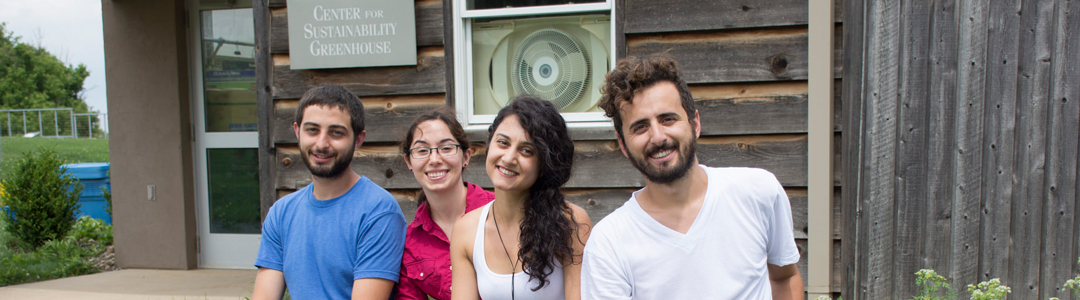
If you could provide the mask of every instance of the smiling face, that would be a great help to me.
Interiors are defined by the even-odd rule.
[[[630,102],[623,102],[619,109],[624,122],[622,128],[623,135],[620,145],[623,152],[635,167],[644,174],[649,181],[662,184],[669,183],[684,176],[691,167],[697,164],[696,151],[696,140],[700,133],[698,116],[688,116],[681,104],[680,95],[674,84],[667,81],[661,81],[636,93]]]
[[[360,146],[363,140],[362,135],[358,135],[351,130],[349,113],[342,109],[320,105],[306,107],[301,124],[294,123],[294,130],[297,136],[302,160],[309,169],[313,176],[323,178],[339,178],[350,166],[355,148]]]
[[[461,151],[459,147],[456,154],[449,156],[443,156],[436,150],[428,149],[431,153],[427,158],[419,159],[413,158],[408,154],[404,155],[406,162],[412,171],[414,176],[426,193],[444,191],[456,186],[463,185],[462,170],[468,163],[468,159],[471,155],[471,150]],[[410,143],[410,148],[432,148],[449,145],[460,145],[462,142],[455,139],[446,123],[437,119],[419,123],[413,133],[413,139]]]
[[[526,193],[536,181],[539,166],[535,146],[528,134],[521,125],[516,115],[508,115],[498,126],[492,135],[488,146],[486,162],[486,170],[495,188],[499,190],[520,193]]]

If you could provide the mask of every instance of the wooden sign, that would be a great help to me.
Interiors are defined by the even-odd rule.
[[[288,19],[290,62],[292,69],[308,69],[406,65],[416,65],[416,35],[414,6],[413,1],[395,0],[382,1],[364,0],[320,0],[316,1],[288,1]]]

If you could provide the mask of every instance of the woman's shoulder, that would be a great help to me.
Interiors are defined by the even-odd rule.
[[[577,224],[587,224],[591,226],[592,224],[591,218],[589,216],[587,211],[583,208],[571,202],[567,201],[567,203],[570,209],[570,213]]]
[[[454,225],[453,232],[453,237],[451,241],[452,244],[464,243],[467,247],[471,247],[475,239],[475,232],[477,229],[478,222],[482,212],[482,209],[474,209],[457,220]]]

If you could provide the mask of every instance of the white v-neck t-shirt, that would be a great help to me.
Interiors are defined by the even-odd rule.
[[[641,208],[636,198],[640,190],[635,192],[625,204],[607,216],[594,227],[585,248],[581,279],[582,299],[772,299],[767,264],[784,266],[796,263],[801,258],[794,239],[790,204],[785,192],[773,174],[765,170],[748,168],[711,168],[702,165],[708,177],[708,186],[701,210],[685,235],[662,225]]]

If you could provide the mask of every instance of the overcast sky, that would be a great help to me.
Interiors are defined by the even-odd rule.
[[[74,65],[85,64],[91,74],[84,82],[85,99],[91,111],[107,112],[106,99],[106,89],[101,8],[101,0],[0,0],[0,22],[5,22],[7,30],[22,38],[22,42],[41,46],[67,64]]]

